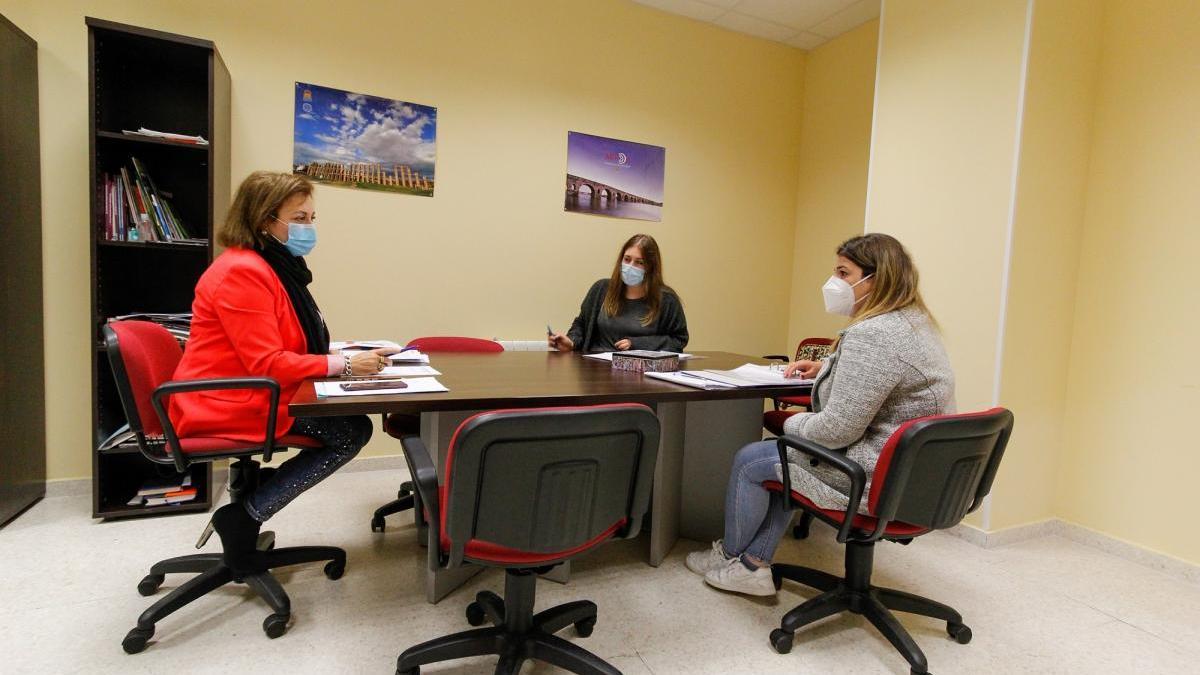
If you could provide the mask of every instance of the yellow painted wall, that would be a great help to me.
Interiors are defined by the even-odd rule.
[[[875,19],[809,52],[805,64],[803,115],[801,123],[800,166],[789,337],[778,353],[791,353],[801,338],[816,336],[833,337],[846,324],[845,320],[825,312],[820,288],[832,272],[835,248],[845,239],[862,233],[870,146],[879,22]]]
[[[1196,499],[1189,482],[1200,473],[1200,454],[1192,424],[1200,407],[1200,324],[1193,276],[1200,235],[1196,222],[1200,207],[1200,76],[1200,4],[1190,0],[1117,0],[1106,4],[1075,318],[1065,428],[1067,441],[1057,511],[1064,519],[1199,564],[1200,542],[1193,536]]]
[[[565,330],[590,282],[609,273],[620,243],[638,230],[652,233],[663,247],[667,281],[682,294],[695,349],[724,349],[754,354],[773,352],[787,339],[794,235],[804,54],[800,51],[618,0],[568,3],[555,0],[305,3],[301,11],[294,2],[63,0],[56,2],[0,0],[0,11],[40,42],[48,421],[48,475],[55,479],[90,474],[89,354],[87,207],[87,68],[85,15],[211,39],[216,43],[232,75],[232,173],[236,182],[256,168],[287,170],[291,159],[293,81],[303,81],[439,107],[437,197],[430,199],[323,187],[317,190],[322,242],[309,260],[317,278],[313,288],[336,338],[406,338],[449,333],[513,339],[541,339],[547,322]],[[563,213],[566,131],[576,130],[667,147],[664,216],[658,224]],[[396,452],[385,436],[373,442],[366,454]]]
[[[1053,518],[1058,481],[1058,468],[1063,446],[1062,423],[1065,405],[1078,267],[1100,43],[1101,15],[1094,0],[1036,0],[1032,29],[1022,130],[1022,137],[999,401],[1014,412],[1017,422],[992,493],[990,529],[998,529]]]
[[[927,0],[920,2],[886,2],[882,13],[872,155],[868,184],[866,230],[892,234],[908,248],[920,272],[923,297],[940,324],[955,373],[957,406],[960,412],[988,407],[995,397],[997,348],[1001,321],[1001,299],[1012,194],[1027,7],[1026,0],[996,0],[985,3],[966,3],[955,0]],[[986,507],[970,516],[967,522],[987,526]]]
[[[911,252],[920,271],[922,292],[933,314],[941,320],[945,341],[956,373],[958,406],[962,410],[979,409],[992,402],[1004,254],[1011,197],[1019,86],[1026,7],[1025,0],[995,0],[985,3],[932,0],[921,2],[886,2],[881,24],[879,71],[866,229],[895,235]]]

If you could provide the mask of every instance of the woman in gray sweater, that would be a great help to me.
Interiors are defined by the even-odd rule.
[[[848,457],[864,467],[867,477],[866,495],[881,451],[890,435],[909,419],[955,412],[953,371],[936,326],[918,291],[918,272],[905,248],[889,234],[871,233],[848,240],[838,248],[834,274],[822,289],[827,311],[852,317],[850,325],[840,332],[834,352],[822,362],[798,361],[789,366],[786,374],[814,378],[812,412],[795,414],[784,423],[785,432],[830,448],[844,449]],[[763,489],[762,482],[781,478],[777,444],[772,440],[748,444],[736,454],[726,498],[724,539],[713,543],[712,549],[689,554],[686,565],[718,589],[763,596],[775,594],[769,564],[791,518],[782,495]],[[850,483],[841,472],[810,461],[790,449],[788,466],[792,487],[822,508],[846,509]],[[866,513],[865,500],[856,507]]]
[[[622,246],[610,277],[596,281],[589,290],[581,304],[580,313],[574,320],[566,334],[548,334],[548,343],[551,348],[563,351],[580,351],[584,353],[623,351],[634,349],[682,352],[689,338],[686,320],[681,301],[675,291],[664,283],[662,260],[658,245],[651,235],[635,234]]]

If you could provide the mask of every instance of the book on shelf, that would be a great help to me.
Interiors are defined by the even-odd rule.
[[[192,136],[170,132],[165,132],[148,129],[144,127],[140,127],[137,131],[122,130],[123,134],[128,135],[143,136],[157,138],[174,142],[197,145],[208,145],[208,141],[201,136],[197,135]]]
[[[137,241],[182,243],[207,245],[207,241],[193,236],[178,214],[171,202],[175,195],[158,188],[145,166],[138,158],[130,156],[129,166],[122,166],[116,174],[103,173],[103,221],[104,239],[111,241]]]
[[[191,501],[195,499],[198,493],[197,489],[192,485],[192,478],[190,474],[165,477],[155,477],[145,480],[133,498],[127,502],[127,506],[150,506]]]

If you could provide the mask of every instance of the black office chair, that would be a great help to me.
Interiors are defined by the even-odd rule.
[[[134,432],[142,454],[155,463],[172,465],[181,474],[192,464],[226,458],[237,460],[230,465],[229,488],[232,502],[239,503],[251,496],[261,480],[259,463],[249,458],[260,453],[269,462],[275,449],[322,447],[317,439],[291,434],[275,439],[276,414],[280,390],[277,382],[269,378],[232,378],[169,382],[183,354],[177,341],[167,330],[157,324],[141,321],[111,322],[103,328],[108,357],[130,430]],[[324,572],[329,579],[338,580],[344,572],[346,553],[338,547],[308,546],[274,549],[274,536],[263,532],[258,541],[267,571],[242,575],[226,564],[225,553],[184,555],[154,563],[148,575],[137,585],[142,596],[154,595],[169,573],[197,574],[146,609],[121,644],[130,655],[144,650],[155,631],[156,623],[184,606],[230,582],[245,583],[269,604],[273,611],[262,623],[267,637],[276,638],[286,633],[290,616],[290,598],[269,570],[278,567],[325,560]],[[270,393],[268,419],[263,443],[250,443],[217,437],[178,437],[165,410],[165,398],[177,393],[240,389],[265,389]],[[211,531],[207,529],[197,547],[202,546]]]
[[[770,632],[771,645],[781,654],[790,652],[796,629],[845,610],[865,616],[909,662],[912,674],[928,675],[926,656],[890,610],[927,616],[947,621],[947,633],[960,644],[967,644],[973,635],[957,611],[941,603],[898,590],[872,586],[871,579],[875,543],[881,539],[907,544],[914,538],[934,530],[952,527],[978,507],[989,492],[1013,426],[1013,414],[1001,407],[982,412],[921,418],[905,423],[890,438],[881,453],[867,498],[868,516],[857,513],[865,485],[865,470],[842,452],[831,450],[797,437],[785,436],[778,438],[779,457],[786,467],[788,447],[846,474],[850,484],[849,505],[845,511],[821,508],[791,486],[789,471],[782,472],[783,482],[767,481],[763,486],[789,496],[789,505],[838,528],[837,542],[846,544],[845,579],[811,568],[780,564],[771,566],[777,587],[783,579],[791,579],[824,592],[783,615],[780,628]]]
[[[536,576],[613,538],[636,537],[648,506],[658,446],[659,423],[649,408],[634,403],[583,407],[495,411],[472,416],[458,428],[445,457],[444,484],[439,491],[434,464],[418,436],[404,437],[405,454],[428,517],[429,564],[432,570],[457,567],[467,563],[506,569],[504,599],[489,591],[480,592],[466,610],[467,622],[476,627],[488,620],[494,625],[438,638],[403,651],[397,662],[398,675],[417,675],[421,665],[477,655],[499,654],[495,673],[517,673],[525,659],[538,659],[576,673],[611,675],[620,673],[604,660],[553,634],[571,624],[582,638],[590,635],[598,618],[596,604],[582,599],[533,614]]]

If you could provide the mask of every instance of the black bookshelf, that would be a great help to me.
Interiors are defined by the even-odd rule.
[[[230,76],[213,42],[88,17],[89,85],[89,133],[92,345],[93,429],[93,517],[106,518],[158,515],[209,510],[214,498],[210,462],[189,468],[197,499],[179,505],[127,506],[145,479],[176,474],[173,466],[150,462],[130,442],[101,452],[99,445],[126,422],[106,354],[102,347],[101,328],[110,317],[139,312],[190,312],[196,282],[213,259],[213,223],[225,213],[229,203]],[[136,157],[162,193],[170,195],[171,208],[198,242],[108,240],[105,233],[104,174],[116,174]],[[122,133],[144,128],[206,138],[207,146]]]

